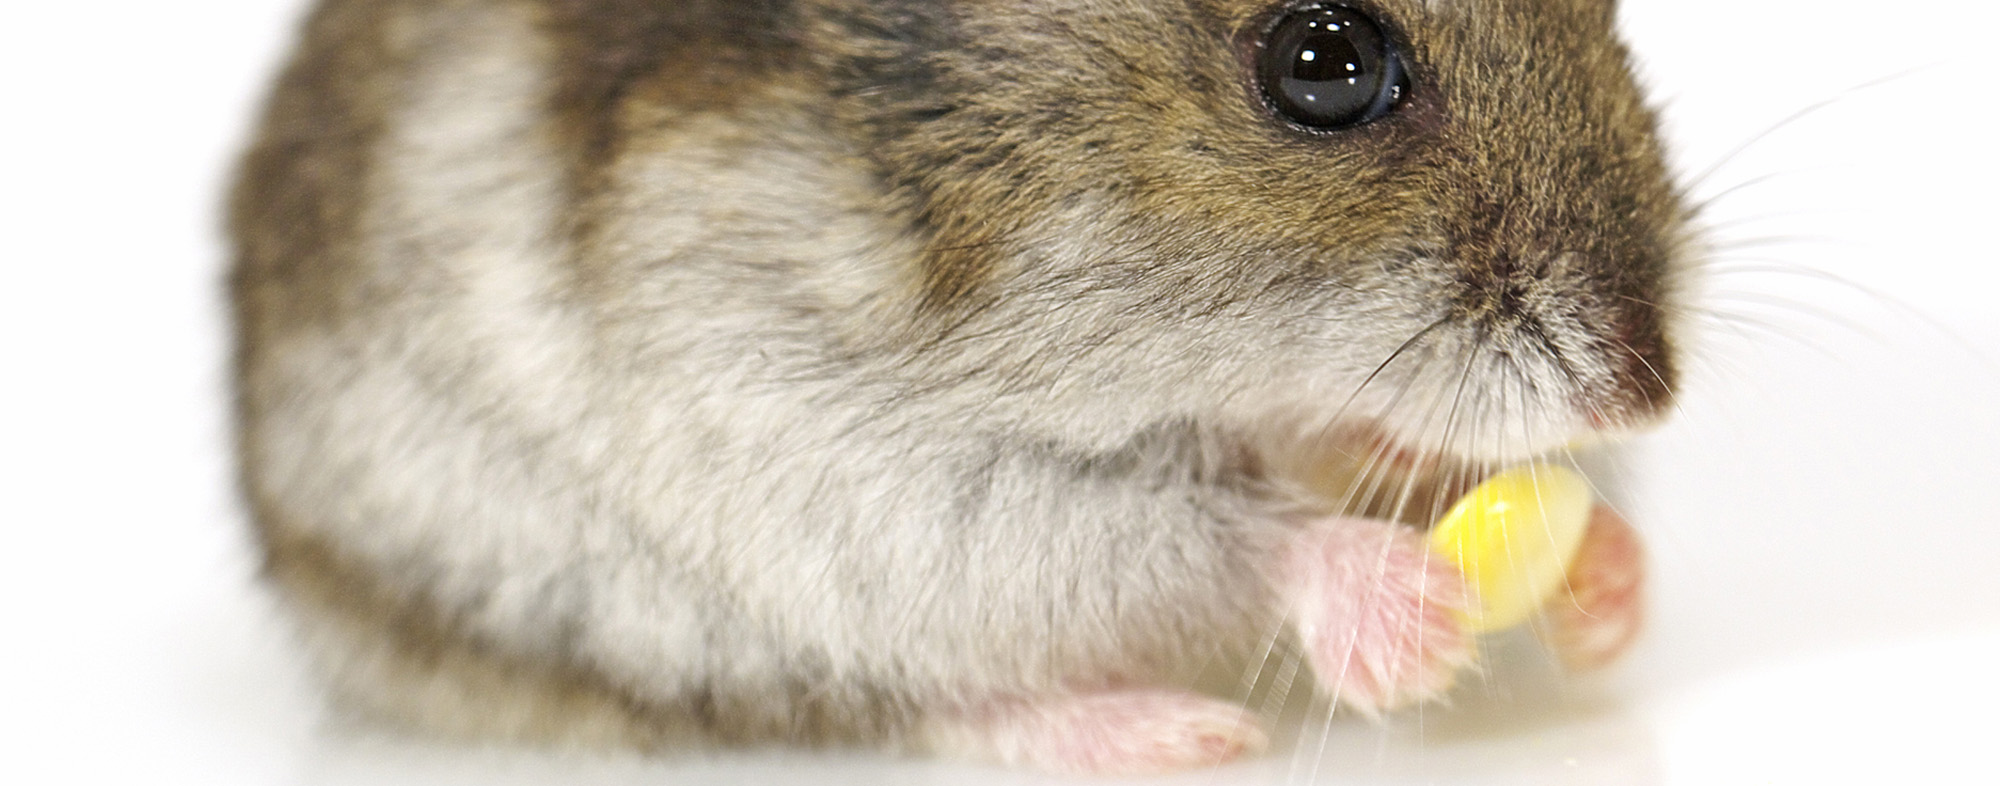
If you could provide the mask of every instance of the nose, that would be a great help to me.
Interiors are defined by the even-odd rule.
[[[1455,315],[1498,349],[1544,358],[1544,381],[1566,392],[1569,405],[1596,430],[1619,430],[1643,426],[1658,420],[1671,405],[1677,372],[1665,328],[1666,316],[1653,298],[1630,292],[1631,282],[1603,272],[1611,267],[1572,255],[1529,256],[1497,252],[1460,268]]]
[[[1631,428],[1658,421],[1672,404],[1677,377],[1677,370],[1664,328],[1664,316],[1657,307],[1639,303],[1629,303],[1613,311],[1606,350],[1609,354],[1613,371],[1608,393],[1600,408],[1610,421],[1599,428]]]

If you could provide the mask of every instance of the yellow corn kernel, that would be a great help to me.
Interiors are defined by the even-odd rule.
[[[1516,468],[1491,477],[1461,499],[1430,531],[1431,548],[1460,568],[1468,584],[1467,630],[1478,633],[1502,630],[1521,623],[1531,616],[1564,582],[1565,575],[1581,544],[1594,502],[1586,480],[1573,470],[1544,463]]]

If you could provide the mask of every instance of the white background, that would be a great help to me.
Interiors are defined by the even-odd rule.
[[[1654,625],[1635,657],[1606,676],[1561,680],[1526,666],[1463,692],[1457,703],[1379,727],[1337,719],[1325,746],[1171,780],[1176,783],[1646,784],[1992,782],[1991,741],[2000,731],[2000,513],[2000,334],[1994,105],[1998,12],[1988,3],[1704,0],[1626,0],[1623,24],[1668,116],[1668,135],[1689,177],[1729,159],[1691,190],[1716,202],[1713,311],[1678,420],[1638,445],[1627,510],[1651,538],[1657,580]],[[227,163],[300,10],[296,0],[12,4],[0,37],[0,437],[0,781],[23,783],[1029,783],[1030,776],[855,756],[745,756],[713,761],[572,760],[533,754],[442,750],[326,732],[259,595],[228,476],[218,194]]]

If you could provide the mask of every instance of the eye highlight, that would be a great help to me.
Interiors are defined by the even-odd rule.
[[[1302,126],[1319,130],[1339,129],[1377,120],[1395,108],[1408,91],[1409,81],[1399,49],[1370,17],[1354,9],[1337,5],[1315,5],[1286,13],[1265,33],[1257,57],[1257,77],[1263,95],[1280,117]]]

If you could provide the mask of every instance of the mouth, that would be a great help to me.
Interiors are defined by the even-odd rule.
[[[1292,478],[1292,484],[1306,495],[1312,507],[1333,514],[1398,521],[1420,529],[1428,529],[1455,502],[1492,475],[1521,464],[1544,459],[1566,464],[1569,453],[1582,445],[1573,443],[1531,452],[1495,457],[1469,456],[1419,448],[1393,435],[1383,424],[1371,421],[1345,425],[1300,445],[1275,468]]]

